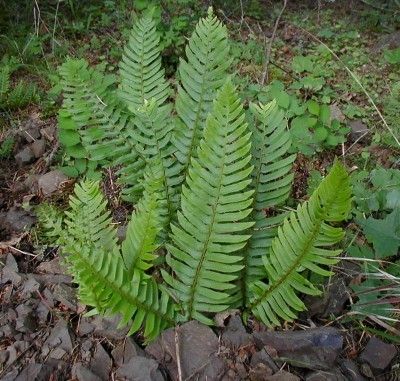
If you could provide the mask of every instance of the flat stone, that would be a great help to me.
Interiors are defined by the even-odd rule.
[[[53,292],[53,296],[55,300],[59,302],[70,310],[74,312],[76,312],[78,307],[78,303],[76,295],[76,289],[75,289],[68,285],[64,284],[58,284],[54,286]]]
[[[36,380],[36,378],[39,374],[42,368],[42,364],[35,363],[31,363],[26,366],[23,369],[15,379],[15,381],[17,381]]]
[[[352,141],[361,140],[367,136],[369,131],[368,127],[362,122],[359,120],[354,120],[356,121],[352,121],[349,123],[350,131],[350,138]]]
[[[249,375],[248,375],[251,381],[265,381],[269,378],[268,377],[273,375],[273,370],[266,365],[261,363],[259,363],[253,367],[251,367],[249,371]]]
[[[38,182],[38,188],[40,193],[44,196],[49,196],[56,192],[60,189],[62,184],[68,181],[68,177],[59,170],[53,170],[39,177]]]
[[[343,342],[343,338],[341,334],[337,329],[330,327],[324,327],[299,331],[265,332],[257,332],[253,334],[257,346],[260,350],[265,346],[271,347],[276,351],[277,359],[284,361],[296,366],[311,369],[330,370],[334,365],[342,348]]]
[[[19,127],[18,134],[22,137],[28,142],[34,142],[35,140],[40,138],[40,128],[41,122],[38,115],[32,115],[32,116],[23,122],[21,124]]]
[[[350,297],[350,293],[343,278],[333,278],[332,282],[326,286],[322,297],[312,297],[308,298],[309,302],[307,304],[309,307],[309,313],[313,316],[318,315],[316,316],[328,317],[331,315],[337,316],[342,313],[346,304]]]
[[[67,353],[71,353],[73,349],[72,342],[70,334],[67,323],[65,320],[60,319],[52,330],[49,337],[48,337],[43,346],[45,348],[46,346],[51,349],[52,348],[59,347],[66,351]]]
[[[26,146],[15,155],[14,157],[17,164],[20,168],[25,165],[27,165],[33,162],[35,158],[34,154],[30,147],[28,146]]]
[[[342,370],[342,373],[346,376],[348,381],[366,381],[365,377],[362,376],[358,368],[356,363],[353,361],[348,359],[344,359],[341,363],[340,366]]]
[[[397,348],[392,344],[388,344],[375,337],[371,337],[368,343],[365,348],[361,354],[360,359],[361,361],[366,362],[374,368],[383,370],[389,366],[391,362],[397,354]]]
[[[257,352],[253,354],[251,358],[250,364],[253,368],[261,364],[269,368],[274,372],[278,372],[279,369],[272,358],[265,349],[261,349],[263,350]]]
[[[223,360],[218,357],[219,341],[212,329],[196,321],[190,321],[178,327],[169,329],[163,332],[157,340],[146,347],[146,352],[153,356],[160,363],[168,369],[172,379],[177,379],[178,374],[177,369],[177,345],[179,349],[181,369],[183,379],[187,378],[217,380],[225,373],[225,364]]]
[[[55,257],[55,258],[49,261],[46,261],[42,262],[37,266],[36,271],[40,273],[60,274],[64,274],[65,272],[60,263],[60,259],[59,257]]]
[[[267,381],[300,381],[300,378],[297,376],[293,374],[283,370],[281,370],[279,371],[273,375],[269,376],[264,379]]]
[[[37,320],[35,316],[33,311],[33,307],[29,304],[29,300],[23,304],[18,305],[16,308],[17,316],[15,324],[15,329],[21,332],[32,332],[36,330],[37,326]]]
[[[39,282],[37,282],[35,278],[30,274],[29,274],[26,280],[23,284],[21,292],[21,296],[24,298],[30,296],[35,293],[39,290],[40,286]]]
[[[306,381],[347,381],[347,380],[338,369],[336,369],[332,371],[322,371],[320,370],[311,372],[306,375],[305,380]]]
[[[117,346],[111,353],[115,363],[120,366],[134,357],[138,356],[145,357],[145,351],[136,344],[131,337],[127,337],[124,341]]]
[[[80,321],[78,327],[77,326],[79,336],[84,336],[90,334],[94,331],[95,327],[95,326],[88,321],[87,318],[83,317]]]
[[[50,125],[52,126],[48,126],[41,129],[40,132],[41,136],[48,140],[49,142],[53,142],[55,139],[57,135],[57,130],[55,125]]]
[[[103,380],[92,372],[81,363],[76,363],[73,368],[72,373],[73,377],[74,377],[79,381],[103,381]]]
[[[43,156],[45,152],[46,148],[46,143],[44,139],[39,139],[32,143],[31,142],[30,148],[35,158],[39,158]]]
[[[18,273],[8,266],[5,266],[0,272],[0,285],[2,285],[8,282],[10,282],[12,285],[17,286],[22,282],[22,277]]]
[[[116,376],[128,381],[164,381],[164,378],[160,372],[158,363],[155,360],[143,357],[134,357],[117,369]]]
[[[18,233],[29,230],[33,226],[36,221],[35,216],[31,213],[23,209],[15,207],[11,207],[8,211],[5,216],[0,222],[0,226],[2,226],[9,231]]]
[[[381,37],[380,37],[375,45],[372,50],[374,52],[378,52],[386,48],[393,49],[400,47],[400,30],[394,32]]]
[[[221,338],[223,343],[231,347],[237,348],[247,346],[253,345],[254,341],[253,336],[247,333],[245,328],[239,315],[233,315],[230,319],[227,326],[224,331]]]
[[[94,330],[93,335],[97,337],[104,337],[111,340],[121,340],[125,338],[129,330],[129,326],[123,329],[117,329],[118,324],[121,318],[116,315],[111,317],[95,316],[91,322],[94,326]]]
[[[105,380],[109,380],[109,376],[111,371],[112,365],[112,361],[111,359],[103,347],[101,343],[97,343],[96,347],[95,352],[91,361],[90,362],[90,370],[102,379]]]
[[[335,120],[335,119],[341,122],[344,122],[345,120],[345,116],[341,110],[336,103],[334,103],[330,105],[331,120]]]

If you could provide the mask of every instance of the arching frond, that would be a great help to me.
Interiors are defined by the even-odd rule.
[[[265,277],[269,282],[255,281],[250,288],[253,295],[250,301],[250,310],[267,325],[279,325],[279,319],[290,321],[296,317],[296,312],[304,310],[305,306],[297,294],[302,293],[313,295],[319,294],[319,290],[302,274],[305,269],[324,276],[333,274],[323,267],[335,264],[339,261],[335,258],[342,250],[329,249],[343,238],[344,233],[341,228],[332,226],[332,223],[340,222],[346,218],[351,208],[351,189],[347,172],[340,163],[336,162],[330,172],[315,191],[309,200],[298,206],[297,210],[289,215],[278,229],[278,236],[273,240],[269,256],[264,256]]]
[[[161,292],[153,279],[142,271],[143,261],[130,262],[129,272],[124,263],[116,237],[116,230],[112,227],[109,213],[105,210],[106,202],[100,191],[98,183],[86,181],[75,187],[75,193],[70,199],[70,210],[66,212],[65,225],[65,232],[60,239],[65,255],[65,260],[74,279],[79,286],[79,294],[81,299],[85,304],[95,307],[96,312],[107,314],[118,313],[122,316],[121,325],[130,324],[130,333],[136,332],[143,327],[146,338],[150,340],[157,336],[161,330],[173,323],[174,307],[167,294]],[[138,226],[131,225],[129,235],[135,230],[137,240],[143,242],[146,231],[140,230]],[[154,206],[147,199],[142,204],[142,208],[149,210]],[[124,257],[127,258],[127,250],[133,247],[126,244],[123,250]],[[144,253],[139,248],[139,255]],[[142,256],[142,260],[148,259]],[[139,219],[137,223],[143,222]]]
[[[192,160],[187,179],[182,191],[181,208],[178,213],[178,225],[172,225],[172,244],[169,248],[167,262],[173,273],[172,275],[164,271],[163,276],[182,305],[184,312],[184,319],[196,319],[209,325],[212,321],[205,315],[212,312],[219,312],[229,307],[235,286],[233,282],[238,276],[239,271],[243,268],[242,257],[236,253],[244,247],[249,236],[243,233],[254,224],[245,220],[251,212],[252,192],[246,189],[251,181],[250,133],[244,119],[243,108],[232,84],[228,82],[223,88],[215,101],[213,110],[208,119],[203,139],[198,149],[198,158]]]
[[[182,122],[177,124],[176,133],[174,143],[177,149],[176,155],[182,166],[183,182],[192,157],[197,157],[197,147],[202,136],[207,116],[212,107],[212,103],[218,91],[226,81],[227,69],[230,65],[229,50],[226,27],[209,11],[208,16],[199,21],[186,47],[186,60],[181,59],[179,66],[180,83],[176,100],[176,111]]]
[[[129,40],[125,48],[120,65],[121,84],[120,89],[120,96],[126,103],[131,111],[134,112],[143,105],[146,100],[155,99],[157,105],[162,105],[168,97],[170,92],[168,83],[164,76],[164,70],[161,66],[161,62],[159,38],[154,21],[150,13],[147,13],[134,23]]]
[[[264,275],[262,258],[268,250],[277,232],[277,228],[284,218],[284,214],[266,218],[265,210],[274,211],[273,209],[283,204],[289,196],[294,176],[291,168],[296,155],[289,155],[288,152],[291,145],[291,137],[283,111],[279,109],[275,101],[263,105],[258,105],[251,103],[250,107],[254,120],[249,126],[252,133],[252,162],[254,166],[251,186],[254,191],[253,211],[250,218],[255,221],[248,244],[244,250],[244,260],[245,266],[243,270],[242,288],[245,305],[249,300],[248,285]]]

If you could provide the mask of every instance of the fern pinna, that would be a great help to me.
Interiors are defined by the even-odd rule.
[[[282,209],[291,191],[295,155],[290,154],[291,141],[285,116],[274,101],[267,104],[250,104],[248,111],[244,108],[227,72],[229,45],[225,28],[210,10],[208,16],[200,21],[189,40],[185,59],[181,59],[178,71],[180,78],[175,105],[169,103],[171,92],[162,70],[155,23],[148,13],[136,22],[120,65],[120,83],[118,88],[80,61],[70,61],[63,66],[65,93],[64,109],[70,119],[65,129],[72,126],[80,144],[86,144],[89,162],[97,159],[96,166],[117,166],[124,198],[136,205],[127,227],[126,238],[120,245],[97,181],[86,180],[76,185],[69,209],[62,217],[42,217],[44,228],[61,245],[66,264],[78,285],[82,301],[93,308],[92,313],[119,313],[122,317],[121,324],[129,324],[131,333],[142,330],[147,340],[152,340],[166,327],[192,318],[211,325],[215,313],[241,306],[245,314],[253,314],[267,325],[279,325],[281,320],[293,320],[305,307],[300,294],[318,294],[318,290],[308,278],[311,272],[324,276],[330,275],[329,267],[337,262],[343,233],[338,223],[346,218],[350,210],[351,190],[345,168],[337,161],[310,198],[290,213]],[[73,77],[68,73],[81,67]]]

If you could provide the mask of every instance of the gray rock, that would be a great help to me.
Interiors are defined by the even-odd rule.
[[[157,361],[165,366],[173,379],[177,379],[177,345],[179,349],[180,361],[183,379],[187,378],[217,380],[225,373],[225,365],[222,359],[218,357],[219,342],[217,337],[210,328],[196,321],[190,321],[179,327],[169,329],[163,332],[157,340],[146,347],[146,352],[153,356]]]
[[[76,363],[73,368],[72,371],[72,375],[79,381],[103,381],[99,377],[92,372],[81,363]]]
[[[53,142],[55,139],[57,135],[57,130],[55,125],[51,125],[41,129],[40,132],[41,136],[48,140],[49,142]]]
[[[261,349],[263,350],[257,352],[253,354],[251,358],[250,364],[253,368],[261,364],[271,369],[273,373],[274,372],[277,372],[279,369],[272,358],[265,349]]]
[[[49,196],[56,192],[61,188],[62,184],[68,181],[68,177],[59,170],[53,170],[39,177],[38,182],[38,188],[40,193],[44,196]]]
[[[336,103],[334,103],[329,106],[330,108],[331,116],[331,120],[333,120],[335,119],[341,122],[344,122],[345,120],[345,116]]]
[[[11,232],[19,233],[30,229],[36,221],[35,216],[31,213],[25,210],[15,207],[11,207],[8,211],[5,216],[0,222],[0,226],[2,226]]]
[[[397,354],[397,348],[392,344],[388,344],[375,337],[371,337],[368,343],[365,348],[361,354],[360,359],[361,361],[366,362],[374,368],[383,370],[388,367],[391,362]]]
[[[251,381],[265,381],[269,378],[268,377],[273,375],[273,370],[266,365],[261,363],[259,363],[253,367],[250,368],[249,373],[248,375]]]
[[[68,275],[58,274],[33,274],[33,276],[39,283],[44,285],[57,284],[63,283],[67,284],[71,284],[72,282],[72,277]]]
[[[65,272],[60,263],[60,259],[59,257],[55,257],[55,258],[49,261],[46,261],[42,262],[37,266],[36,271],[40,273],[60,274],[64,274]]]
[[[40,285],[31,274],[29,274],[26,280],[23,284],[23,286],[21,291],[21,295],[24,299],[25,298],[39,291]]]
[[[380,38],[379,39],[375,45],[372,50],[374,52],[378,52],[386,48],[393,49],[400,47],[400,30],[399,30],[387,35]]]
[[[350,131],[350,139],[353,141],[360,140],[367,136],[369,132],[368,128],[364,123],[359,120],[354,120],[356,121],[352,121],[349,123]]]
[[[83,317],[80,321],[78,327],[77,326],[79,336],[84,336],[89,334],[93,332],[95,328],[95,326],[89,322],[87,318]]]
[[[9,352],[5,350],[1,350],[0,353],[0,365],[2,365],[8,361],[9,356]]]
[[[18,371],[16,368],[8,373],[3,377],[2,376],[1,381],[15,381],[15,379],[18,375]]]
[[[254,344],[254,339],[250,334],[246,332],[245,328],[243,325],[241,317],[238,315],[233,315],[230,319],[228,324],[223,333],[221,338],[223,343],[229,346],[236,348],[247,346]]]
[[[37,326],[37,320],[34,314],[33,309],[31,305],[29,305],[29,300],[23,304],[18,305],[16,308],[17,316],[15,324],[15,329],[21,332],[32,332],[36,330]]]
[[[0,272],[0,285],[2,285],[10,281],[12,285],[17,286],[22,282],[22,277],[16,272],[11,268],[9,266],[5,266]]]
[[[164,381],[164,378],[160,372],[158,363],[155,360],[143,357],[133,357],[130,361],[125,363],[117,369],[116,374],[121,379],[129,381]]]
[[[125,338],[129,330],[129,326],[123,329],[117,329],[118,324],[121,318],[116,315],[115,316],[109,317],[95,316],[91,322],[94,326],[94,330],[93,334],[97,337],[104,337],[111,340],[121,340]]]
[[[34,161],[35,157],[33,152],[29,146],[27,146],[20,150],[14,157],[16,162],[19,167],[32,163]]]
[[[77,313],[78,303],[76,295],[76,289],[75,289],[68,285],[64,284],[57,284],[54,288],[53,292],[53,296],[55,300],[59,302],[65,306],[70,310]]]
[[[338,369],[335,369],[331,371],[322,371],[320,370],[311,372],[306,375],[305,380],[308,381],[347,381],[347,380]]]
[[[35,140],[40,138],[40,126],[41,122],[38,116],[39,115],[33,115],[19,126],[18,134],[22,137],[28,142],[34,142]]]
[[[265,380],[268,381],[300,381],[300,378],[297,376],[293,374],[283,370],[278,371],[278,372],[271,376],[266,377]]]
[[[330,370],[334,365],[342,348],[343,342],[343,338],[341,334],[338,330],[331,327],[325,327],[323,328],[310,329],[303,331],[262,332],[257,332],[253,334],[257,346],[260,350],[265,346],[271,347],[276,350],[277,355],[277,359],[287,362],[293,365],[305,368],[312,369]]]
[[[14,257],[11,253],[8,253],[5,264],[7,266],[14,271],[17,272],[19,271],[17,262],[16,261]]]
[[[102,379],[105,380],[109,380],[109,376],[111,371],[112,365],[112,361],[111,359],[101,344],[102,343],[97,343],[94,355],[90,362],[90,370]]]
[[[349,299],[350,293],[343,278],[333,278],[332,282],[328,284],[324,292],[322,297],[314,297],[308,298],[309,302],[307,303],[311,316],[318,315],[318,316],[327,317],[331,315],[337,316],[342,313],[343,310],[346,303]]]
[[[134,357],[138,356],[145,357],[145,352],[134,342],[132,338],[128,337],[124,341],[117,346],[111,353],[115,363],[120,366]]]
[[[342,370],[342,373],[346,376],[348,381],[366,381],[366,379],[361,375],[357,366],[355,362],[351,360],[347,359],[346,359],[341,362],[340,366]]]
[[[46,143],[44,139],[37,139],[39,140],[35,140],[30,146],[30,148],[35,158],[39,158],[42,157],[45,152],[46,148]]]
[[[88,337],[81,345],[80,351],[81,355],[81,359],[86,362],[89,363],[92,357],[92,348],[93,348],[95,343],[93,339],[89,338]]]
[[[73,349],[72,342],[68,326],[65,320],[60,319],[52,330],[49,337],[46,340],[43,346],[45,353],[47,349],[51,349],[57,347],[61,348],[68,353],[71,353]]]

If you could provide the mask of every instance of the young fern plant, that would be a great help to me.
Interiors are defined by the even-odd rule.
[[[137,203],[128,225],[125,241],[118,245],[115,231],[97,182],[87,180],[77,184],[68,209],[61,218],[42,218],[45,229],[60,244],[65,262],[78,285],[81,301],[94,308],[93,313],[111,314],[118,313],[122,316],[121,324],[129,324],[131,333],[142,330],[147,340],[153,340],[165,327],[192,319],[211,325],[215,313],[240,306],[245,315],[253,314],[268,326],[279,325],[281,320],[293,320],[305,307],[300,294],[318,294],[318,289],[307,277],[312,272],[325,276],[330,274],[329,267],[337,262],[340,251],[337,246],[344,234],[338,224],[345,219],[350,210],[351,192],[347,173],[338,160],[310,198],[291,213],[281,211],[291,191],[294,155],[288,154],[291,142],[285,117],[274,101],[267,104],[250,104],[249,110],[245,110],[227,73],[228,45],[226,29],[210,12],[207,17],[201,20],[189,41],[185,59],[180,60],[180,82],[174,106],[168,103],[170,92],[161,67],[155,24],[148,14],[136,22],[121,64],[121,84],[117,91],[98,92],[99,103],[87,90],[96,86],[93,73],[76,88],[85,96],[74,95],[73,85],[68,87],[66,107],[77,100],[89,113],[91,124],[79,126],[76,130],[82,137],[93,128],[102,130],[93,146],[112,146],[112,153],[102,163],[119,164],[125,199]],[[78,112],[69,110],[73,119]]]

